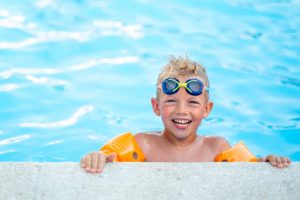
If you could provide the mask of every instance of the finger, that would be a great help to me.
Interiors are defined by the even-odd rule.
[[[87,172],[88,170],[88,173],[91,169],[91,155],[89,154],[85,156],[85,168]]]
[[[270,162],[270,164],[274,166],[275,164],[276,166],[275,157],[272,155],[270,155],[266,157],[266,162]]]
[[[91,168],[91,172],[96,172],[97,168],[98,160],[98,152],[94,152],[92,153]]]
[[[276,164],[277,167],[282,168],[283,166],[282,162],[281,157],[277,157],[275,158]]]
[[[101,153],[99,153],[99,157],[98,164],[97,172],[102,172],[104,170],[104,166],[107,159],[107,154]]]
[[[287,161],[290,160],[286,157],[282,157],[282,161],[283,167],[288,167],[290,163]]]
[[[80,166],[83,168],[85,168],[85,158],[83,156],[80,161]]]
[[[102,172],[104,168],[104,163],[105,165],[107,155],[104,154],[100,154],[99,161],[99,167],[98,171],[101,172]]]
[[[96,172],[100,173],[102,171],[101,168],[101,156],[102,156],[99,152],[98,157],[97,169]]]
[[[110,162],[114,161],[114,160],[116,157],[117,156],[116,153],[113,153],[109,154],[106,158],[106,162]]]

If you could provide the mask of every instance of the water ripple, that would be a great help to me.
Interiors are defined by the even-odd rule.
[[[0,26],[4,27],[11,26],[10,28],[15,28],[20,29],[29,33],[34,36],[30,38],[20,41],[14,41],[12,42],[8,41],[4,41],[0,42],[0,49],[20,49],[39,44],[43,43],[52,42],[58,42],[62,41],[71,40],[79,42],[85,42],[98,37],[119,36],[125,36],[129,37],[133,39],[138,39],[144,36],[143,30],[143,26],[140,24],[133,24],[125,25],[122,21],[102,20],[95,20],[91,22],[87,22],[84,30],[74,31],[58,31],[54,30],[44,31],[36,30],[36,25],[30,24],[27,30],[24,26],[25,16],[18,16],[11,18],[16,20],[14,21],[9,18],[7,19],[0,19]]]
[[[2,84],[4,85],[0,85],[0,92],[7,92],[19,89],[25,86],[18,84]]]
[[[210,117],[204,120],[207,121],[205,122],[212,124],[214,124],[224,122],[224,119],[219,117]]]
[[[0,155],[3,155],[4,154],[16,152],[16,150],[7,150],[5,151],[0,151]]]
[[[48,146],[62,143],[64,141],[60,140],[54,140],[56,141],[51,141],[46,144],[46,146]]]
[[[281,78],[281,83],[285,85],[290,85],[298,87],[300,87],[300,80],[296,78],[287,77],[282,79]]]
[[[300,117],[296,117],[291,119],[292,121],[296,121],[299,122],[300,121]]]
[[[49,122],[29,122],[21,123],[20,126],[21,127],[41,128],[54,128],[71,126],[77,123],[77,122],[80,118],[81,117],[90,112],[93,111],[94,107],[90,105],[80,107],[69,119],[59,121]]]
[[[19,136],[7,139],[1,140],[0,141],[0,145],[6,145],[16,143],[21,142],[31,137],[31,135],[22,135],[20,136]]]
[[[88,69],[94,67],[98,65],[104,64],[119,65],[129,63],[136,63],[139,61],[139,57],[135,56],[120,56],[122,57],[105,58],[93,59],[89,60],[86,62],[74,65],[68,68],[59,69],[51,68],[14,68],[6,70],[2,72],[0,72],[0,78],[3,79],[7,79],[17,74],[19,74],[23,75],[29,80],[37,82],[46,82],[50,80],[45,80],[45,78],[39,79],[33,77],[31,76],[36,74],[41,75],[43,74],[50,75],[61,73],[66,73],[72,71],[76,71]]]
[[[258,123],[264,127],[265,127],[271,130],[285,130],[296,129],[300,127],[296,125],[298,124],[283,124],[285,125],[281,124],[269,124],[265,122],[261,121],[258,121]]]
[[[43,84],[53,86],[64,86],[66,83],[66,81],[62,80],[51,79],[46,77],[37,77],[30,75],[26,75],[25,78],[33,83],[38,84]]]

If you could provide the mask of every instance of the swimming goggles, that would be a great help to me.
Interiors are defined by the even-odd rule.
[[[174,94],[178,91],[180,87],[184,87],[188,93],[194,96],[202,95],[203,91],[207,91],[208,93],[208,88],[205,88],[203,82],[198,79],[192,78],[194,79],[189,79],[184,83],[180,83],[177,79],[173,78],[166,78],[162,83],[162,89],[165,94],[170,95]]]

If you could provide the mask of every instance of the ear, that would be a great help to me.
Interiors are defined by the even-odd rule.
[[[158,101],[156,98],[151,98],[151,102],[154,113],[158,116],[160,116],[160,113]]]
[[[208,116],[210,113],[213,107],[213,102],[208,102],[205,106],[205,111],[203,115],[203,118],[209,117]]]

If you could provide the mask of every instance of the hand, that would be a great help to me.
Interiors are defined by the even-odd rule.
[[[282,168],[288,167],[291,163],[291,160],[290,159],[286,157],[282,157],[273,155],[270,155],[265,158],[260,159],[260,161],[265,162],[269,162],[273,167]]]
[[[88,154],[87,154],[81,158],[80,165],[86,172],[95,173],[100,173],[103,171],[105,162],[111,162],[115,159],[116,155],[115,153],[107,154],[104,153],[100,151],[96,151],[98,152],[92,152]]]

